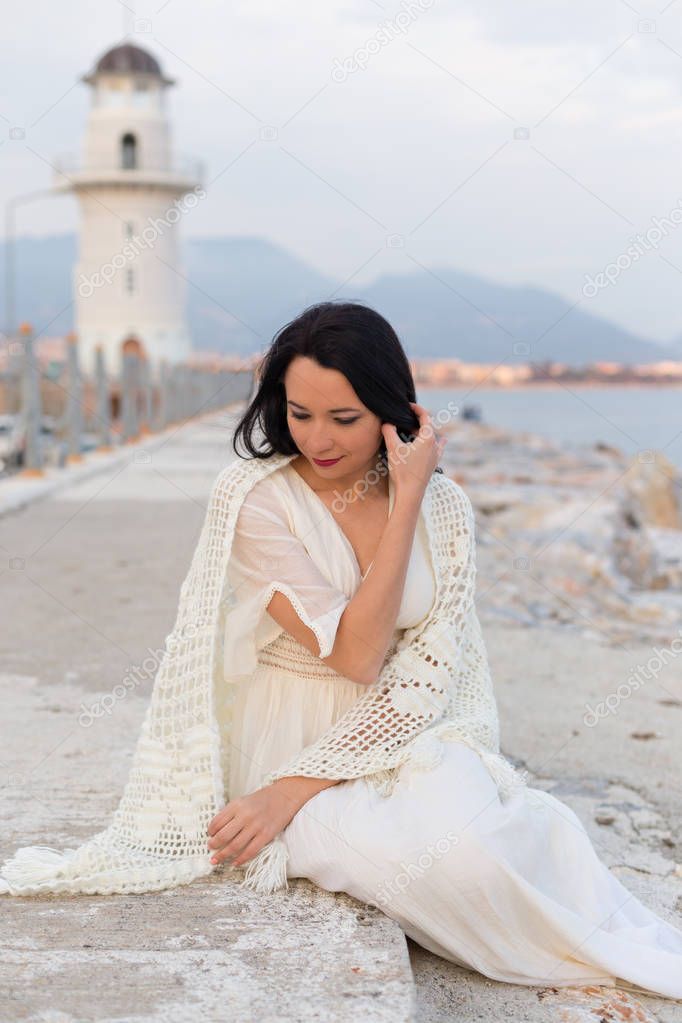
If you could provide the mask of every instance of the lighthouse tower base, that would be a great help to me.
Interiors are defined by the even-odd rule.
[[[93,372],[95,365],[95,350],[98,345],[102,347],[107,373],[116,376],[120,375],[122,368],[123,345],[133,339],[138,343],[139,348],[149,361],[152,372],[156,372],[162,358],[170,365],[187,362],[193,352],[190,335],[185,327],[170,324],[166,327],[155,322],[148,325],[140,324],[124,333],[118,328],[107,331],[99,327],[90,329],[81,327],[78,334],[79,358],[82,372]]]

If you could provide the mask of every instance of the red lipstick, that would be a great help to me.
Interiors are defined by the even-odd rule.
[[[325,460],[313,458],[313,462],[317,465],[322,467],[326,467],[331,466],[337,463],[340,459],[340,457],[335,459],[327,459]]]

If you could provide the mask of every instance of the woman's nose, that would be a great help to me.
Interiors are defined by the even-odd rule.
[[[324,453],[332,449],[334,443],[325,430],[324,429],[313,435],[310,444],[311,450],[315,452],[316,456],[324,457]]]

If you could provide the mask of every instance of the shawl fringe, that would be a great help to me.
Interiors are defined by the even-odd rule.
[[[77,849],[68,848],[61,851],[47,846],[30,846],[17,849],[12,858],[4,862],[0,879],[0,893],[21,896],[51,893],[74,893],[92,895],[139,893],[162,890],[209,876],[215,868],[210,862],[210,854],[179,859],[164,859],[145,852],[116,847],[112,840],[105,841],[101,834]]]
[[[261,894],[269,894],[282,889],[288,889],[287,871],[288,853],[285,843],[279,838],[275,838],[261,849],[257,855],[250,860],[246,866],[242,886]]]
[[[45,846],[30,846],[17,849],[13,858],[5,863],[3,870],[4,877],[0,881],[0,891],[10,892],[12,888],[17,888],[40,884],[42,882],[58,878],[61,870],[69,863],[75,850],[66,849],[62,852],[56,849]]]

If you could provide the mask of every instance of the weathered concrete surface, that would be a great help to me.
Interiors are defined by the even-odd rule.
[[[530,770],[536,786],[548,789],[574,809],[585,825],[600,854],[618,874],[635,871],[651,881],[650,889],[659,909],[673,908],[676,896],[680,901],[670,919],[678,924],[682,905],[682,879],[674,872],[682,860],[682,758],[679,739],[682,722],[682,665],[672,660],[658,676],[621,701],[615,709],[595,723],[585,707],[595,707],[618,689],[635,667],[652,656],[652,647],[634,643],[627,649],[587,641],[547,628],[537,632],[484,624],[499,704],[503,745],[515,761]],[[666,895],[666,885],[658,882],[665,877],[671,882]]]
[[[668,1000],[576,989],[529,988],[490,981],[420,949],[384,916],[367,925],[356,918],[360,904],[296,880],[285,899],[242,897],[224,876],[150,896],[0,899],[8,926],[0,988],[12,992],[0,1019],[68,1023],[78,1020],[295,1020],[352,1018],[407,1020],[413,996],[407,947],[415,974],[418,1020],[563,1020],[640,1018],[682,1023],[682,1005]],[[141,672],[139,686],[104,716],[83,724],[97,699],[159,649],[173,625],[178,593],[202,525],[209,484],[230,457],[230,418],[218,417],[181,430],[151,451],[140,445],[129,466],[93,477],[0,520],[4,565],[0,580],[0,600],[23,611],[0,633],[4,727],[8,740],[0,752],[1,858],[21,844],[74,845],[105,825],[118,802],[154,674]],[[534,785],[551,790],[579,814],[601,856],[632,892],[678,926],[682,909],[682,880],[675,872],[682,859],[679,735],[682,680],[675,661],[591,728],[584,723],[585,705],[604,698],[653,653],[648,644],[613,647],[545,623],[540,630],[498,623],[485,596],[497,577],[489,545],[479,547],[479,606],[499,703],[503,750],[531,772]]]
[[[451,1023],[455,1021],[504,1021],[510,1023],[624,1023],[679,1023],[682,1018],[682,1006],[674,1001],[645,997],[620,990],[602,987],[536,988],[495,982],[456,966],[428,952],[408,938],[417,991],[416,1017],[420,1023]]]
[[[3,1000],[2,1020],[49,1020],[48,1011],[58,1008],[64,1021],[182,1021],[186,1020],[285,1021],[332,1019],[409,1020],[412,984],[403,934],[384,918],[362,925],[356,902],[346,895],[321,892],[302,879],[296,879],[286,896],[248,897],[235,885],[217,877],[209,881],[150,896],[75,897],[8,900],[7,925],[13,937],[5,944],[0,965],[0,989],[9,993]]]
[[[203,519],[210,483],[233,455],[228,446],[234,417],[216,416],[130,450],[129,459],[0,519],[3,566],[0,589],[3,607],[22,610],[3,622],[0,640],[3,741],[0,756],[0,859],[22,845],[74,846],[107,825],[120,797],[155,672],[155,655],[174,623],[179,588],[188,567]],[[382,914],[371,913],[347,895],[322,892],[304,879],[292,880],[289,892],[262,898],[239,887],[224,868],[208,880],[165,892],[139,896],[0,898],[4,924],[0,968],[0,1022],[72,1023],[84,1021],[209,1021],[406,1020],[412,1016],[414,994],[406,942],[398,925]],[[134,667],[140,684],[99,718],[92,715],[99,697],[109,693]]]

